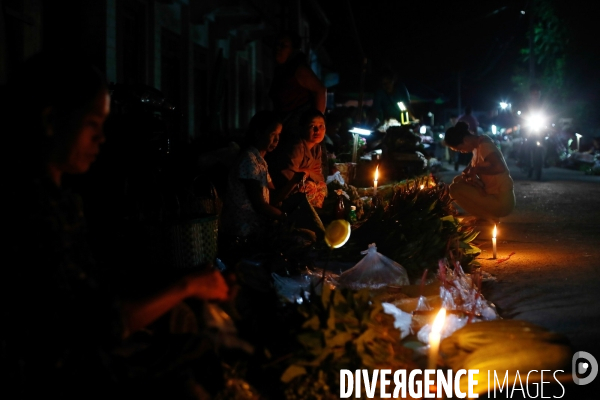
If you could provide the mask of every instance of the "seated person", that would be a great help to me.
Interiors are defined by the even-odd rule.
[[[7,103],[2,120],[8,126],[20,128],[8,140],[13,151],[4,158],[6,175],[7,206],[10,211],[4,220],[6,229],[11,233],[4,242],[6,260],[13,260],[14,266],[5,269],[0,290],[3,306],[3,327],[0,333],[1,346],[0,357],[7,390],[17,398],[118,398],[129,390],[142,390],[130,378],[123,364],[123,358],[117,352],[135,332],[144,329],[186,299],[223,300],[227,298],[228,288],[223,277],[215,270],[186,276],[147,298],[131,300],[115,295],[114,286],[101,275],[87,235],[87,226],[79,196],[63,186],[65,175],[87,173],[105,140],[103,125],[110,111],[110,94],[101,72],[77,57],[52,53],[33,56],[9,82]]]
[[[225,235],[246,238],[250,238],[254,241],[260,241],[267,232],[271,221],[284,219],[285,215],[282,211],[270,204],[271,192],[274,188],[264,156],[269,152],[273,151],[277,146],[282,128],[282,123],[277,114],[271,111],[259,111],[250,121],[246,135],[246,146],[240,153],[228,176],[228,187],[222,217],[222,226]]]
[[[572,153],[573,159],[580,162],[589,163],[593,163],[597,161],[597,156],[600,155],[600,137],[594,137],[591,147],[587,150]]]
[[[273,162],[268,166],[276,189],[283,192],[283,197],[298,191],[305,193],[310,204],[315,208],[320,209],[327,194],[327,188],[323,174],[322,159],[322,148],[321,143],[325,136],[326,128],[324,115],[318,110],[312,109],[302,114],[299,121],[301,127],[302,137],[288,146],[280,149],[274,157]],[[298,176],[303,177],[297,188],[295,183]]]
[[[445,144],[455,151],[462,153],[473,153],[471,162],[460,175],[455,178],[450,186],[450,195],[456,204],[473,216],[480,219],[498,223],[500,218],[509,215],[515,207],[515,197],[513,189],[513,182],[503,156],[500,151],[489,137],[485,135],[477,136],[470,131],[468,124],[458,121],[455,126],[448,129],[445,135]]]

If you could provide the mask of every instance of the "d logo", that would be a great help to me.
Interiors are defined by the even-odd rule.
[[[572,360],[572,374],[574,383],[578,385],[586,385],[590,383],[594,380],[598,373],[598,364],[596,359],[589,353],[583,351],[579,351],[574,354]],[[588,376],[580,379],[578,375],[585,375],[588,371],[590,371]],[[584,359],[585,361],[577,363],[580,359]]]

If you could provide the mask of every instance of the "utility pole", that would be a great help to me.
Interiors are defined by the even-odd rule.
[[[535,32],[535,12],[536,8],[535,4],[535,0],[531,0],[531,6],[529,12],[529,73],[529,77],[530,85],[534,83],[536,78],[535,69],[535,42],[534,38]]]
[[[460,69],[457,73],[457,115],[461,115],[462,111],[461,96],[461,82]]]
[[[355,122],[360,123],[362,119],[363,100],[364,90],[364,83],[366,71],[367,63],[367,58],[365,57],[363,49],[354,18],[353,11],[349,0],[346,3],[348,9],[348,13],[350,20],[350,24],[352,27],[359,55],[361,59],[360,83],[359,92],[358,107],[357,109],[358,115],[355,116]]]

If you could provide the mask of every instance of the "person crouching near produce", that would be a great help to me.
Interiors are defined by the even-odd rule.
[[[228,185],[223,214],[223,229],[225,235],[259,242],[263,240],[273,221],[282,221],[286,215],[278,208],[270,204],[274,187],[268,169],[268,165],[264,158],[266,154],[272,151],[277,147],[282,129],[282,123],[280,118],[274,111],[260,111],[254,115],[249,124],[246,134],[246,146],[241,152],[228,177]]]
[[[463,170],[462,174],[455,178],[449,188],[451,197],[455,203],[467,212],[478,219],[494,223],[499,223],[501,217],[509,215],[515,207],[515,197],[513,187],[513,181],[504,158],[500,151],[489,137],[485,135],[477,136],[471,133],[467,123],[459,121],[454,127],[449,128],[446,132],[444,141],[446,145],[455,151],[463,153],[473,153],[471,163]]]

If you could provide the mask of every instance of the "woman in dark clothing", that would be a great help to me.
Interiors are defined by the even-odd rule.
[[[126,393],[123,371],[115,352],[131,335],[155,321],[186,298],[225,300],[229,289],[218,271],[188,276],[148,298],[132,301],[121,299],[114,294],[110,284],[102,279],[87,241],[86,223],[80,198],[61,185],[66,174],[84,174],[94,161],[104,140],[103,125],[110,111],[110,97],[104,77],[93,66],[69,55],[57,54],[38,54],[27,61],[17,76],[11,79],[6,98],[8,105],[2,120],[7,126],[19,128],[7,140],[10,151],[4,159],[7,173],[7,210],[4,228],[11,234],[5,241],[4,257],[13,264],[5,267],[1,287],[3,309],[1,358],[3,389],[16,398],[113,398]]]

